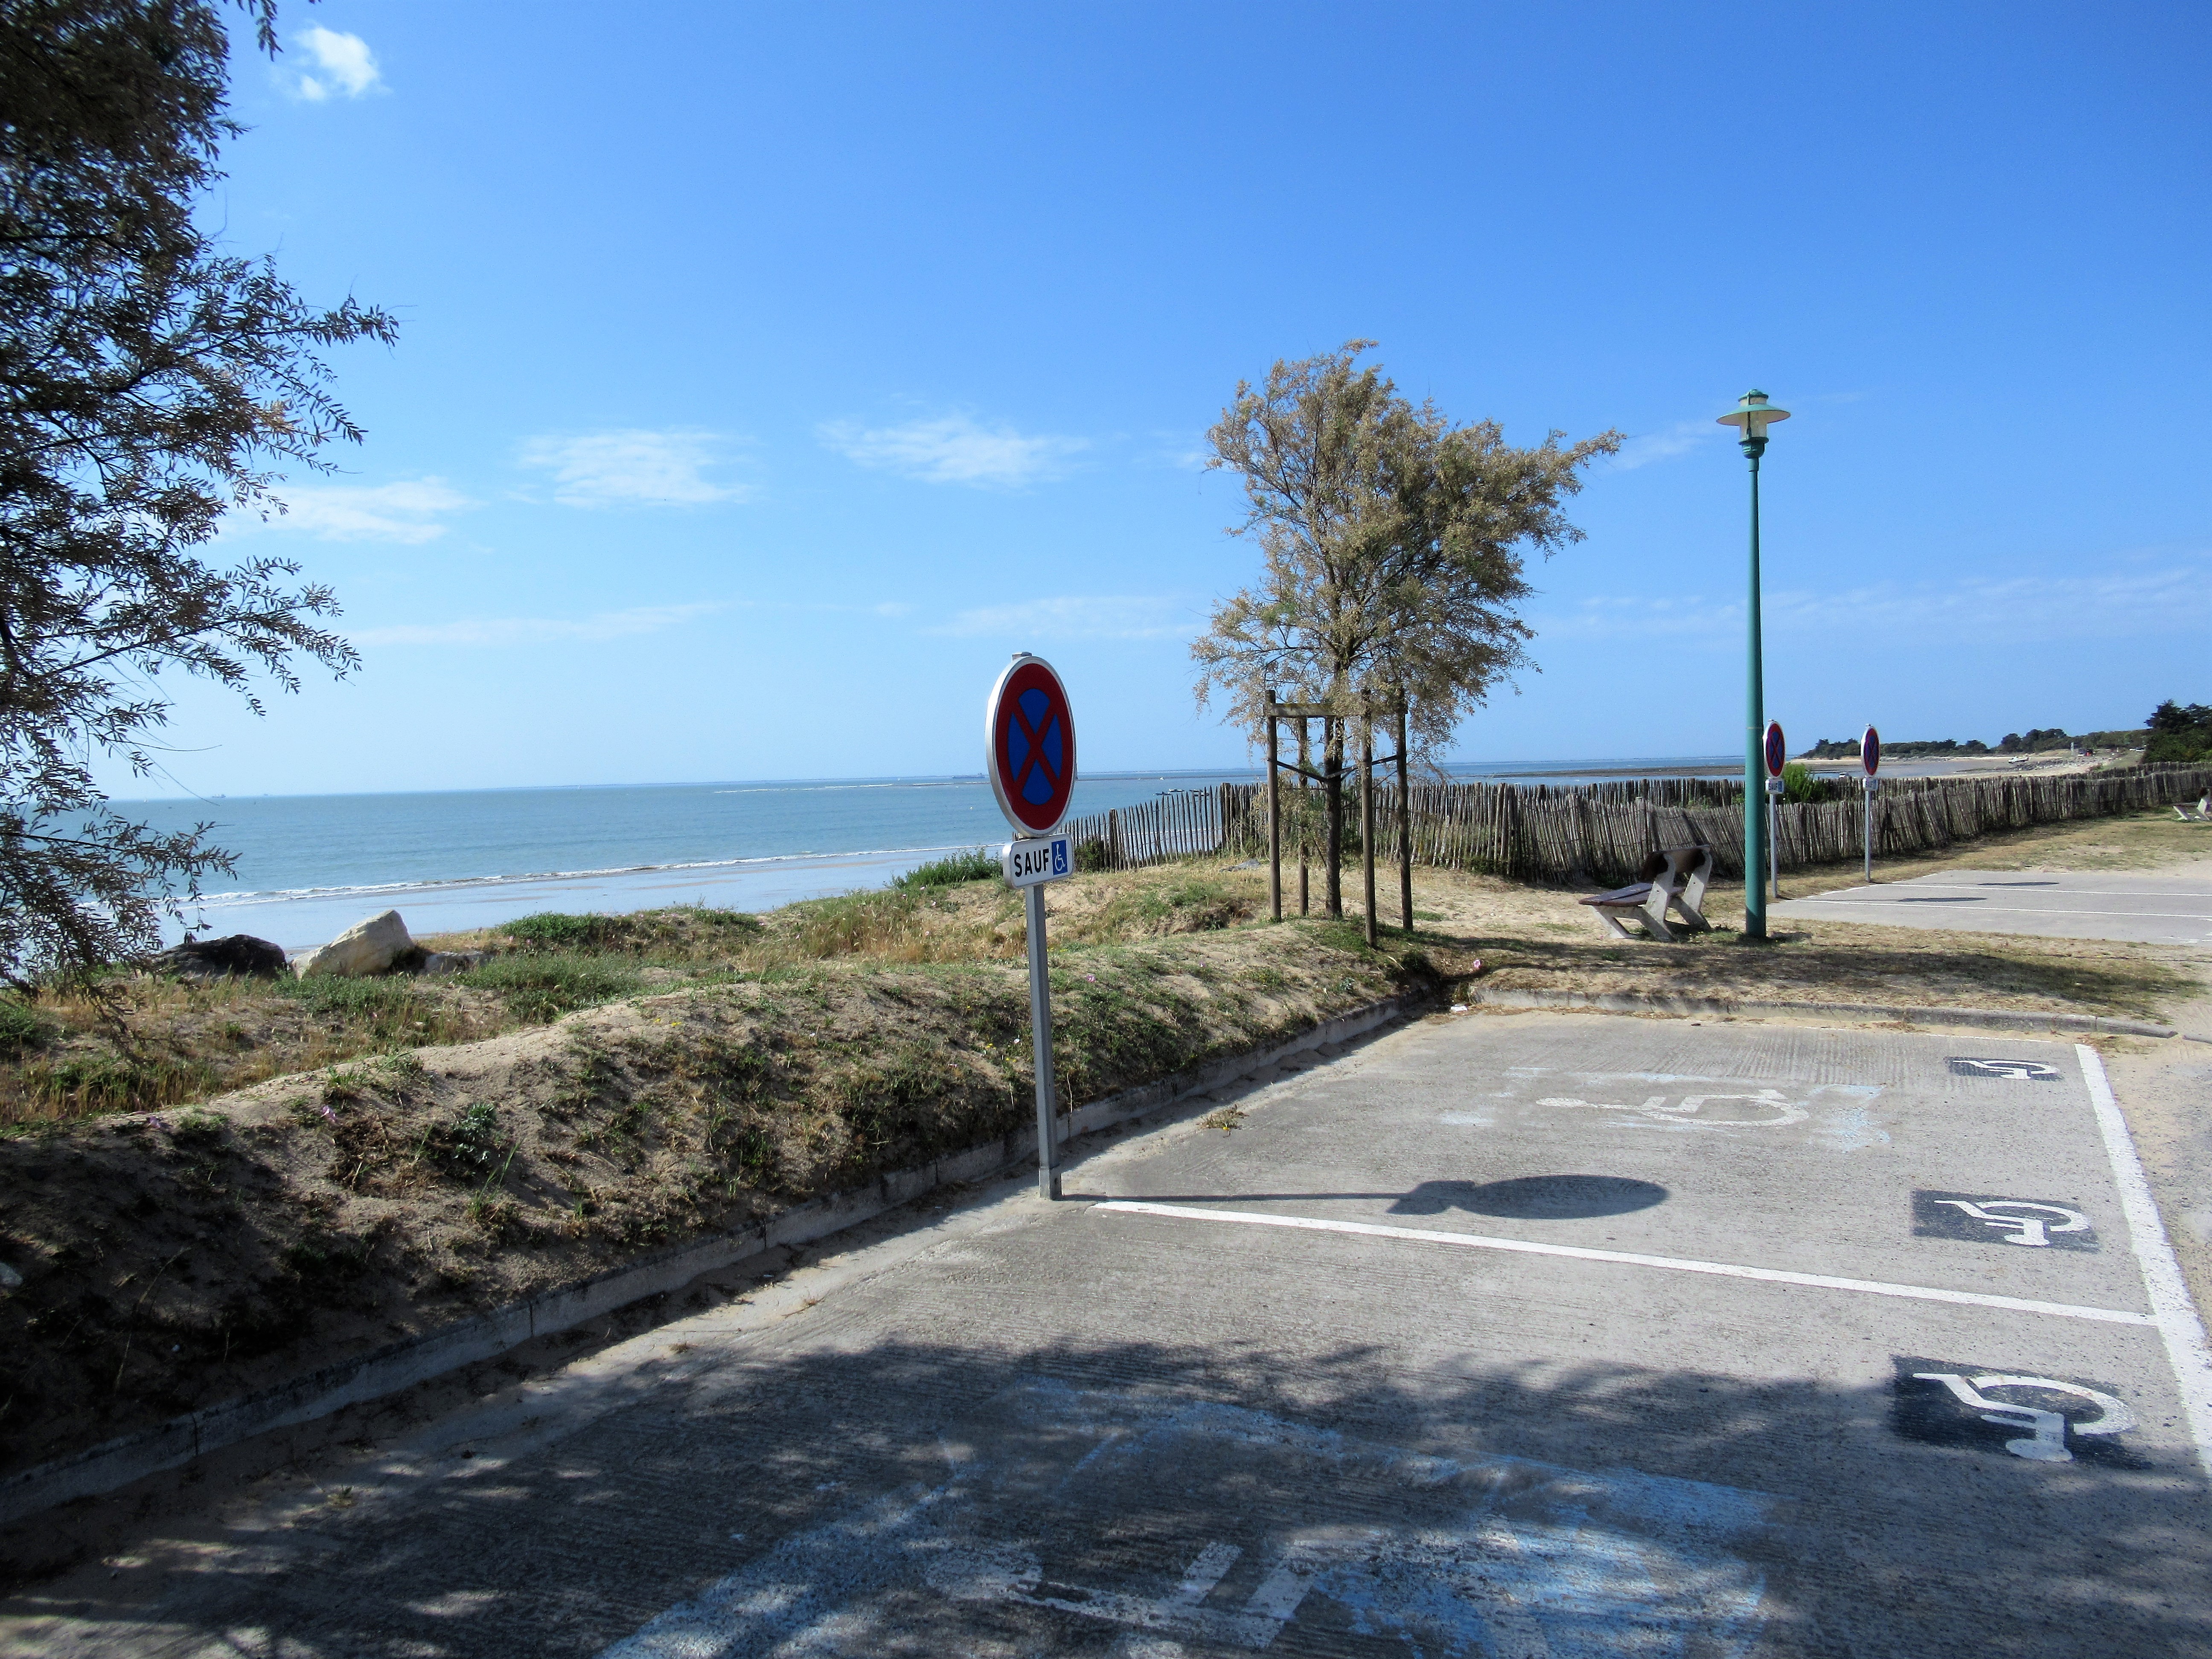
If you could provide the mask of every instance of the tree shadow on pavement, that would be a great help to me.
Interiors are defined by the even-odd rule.
[[[95,1653],[592,1656],[678,1607],[636,1654],[1276,1653],[1820,1654],[2199,1655],[2209,1650],[2204,1490],[2192,1467],[2032,1462],[2005,1449],[2017,1424],[1932,1444],[1903,1437],[1895,1392],[1609,1364],[1498,1364],[1474,1346],[1450,1363],[1407,1370],[1358,1342],[1294,1353],[1249,1341],[1024,1341],[1011,1328],[866,1340],[830,1307],[757,1340],[650,1364],[624,1378],[628,1403],[560,1433],[525,1426],[275,1530],[258,1523],[190,1545],[141,1540],[131,1594],[94,1569],[34,1589],[9,1606],[33,1650]]]

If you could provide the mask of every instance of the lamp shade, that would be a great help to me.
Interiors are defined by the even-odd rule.
[[[1747,437],[1763,437],[1767,427],[1774,422],[1790,418],[1790,411],[1770,404],[1766,393],[1754,389],[1744,394],[1736,409],[1717,417],[1717,422],[1742,428]]]

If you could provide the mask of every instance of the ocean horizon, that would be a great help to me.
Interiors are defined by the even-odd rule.
[[[116,799],[118,811],[164,830],[212,823],[210,839],[237,859],[234,874],[216,877],[164,937],[246,931],[296,951],[320,943],[368,915],[398,908],[416,936],[475,929],[543,909],[614,912],[690,902],[753,910],[881,884],[934,857],[1006,840],[1010,833],[983,777],[974,775],[744,781],[628,786],[543,786],[475,790]],[[1462,763],[1444,769],[1453,777],[1566,783],[1638,773],[1653,775],[1739,763],[1731,756],[1521,763]],[[1070,811],[1077,816],[1136,804],[1167,792],[1258,781],[1257,769],[1099,772],[1079,779]]]

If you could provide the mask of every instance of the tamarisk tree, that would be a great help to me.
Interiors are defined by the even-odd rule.
[[[225,115],[228,42],[219,11],[195,0],[7,0],[0,5],[0,973],[22,985],[46,973],[80,978],[98,963],[146,950],[208,872],[231,867],[206,832],[161,833],[116,814],[95,782],[95,765],[121,762],[143,776],[171,705],[160,676],[181,672],[236,690],[258,714],[258,683],[297,690],[297,667],[313,664],[342,676],[356,662],[352,647],[322,623],[338,610],[332,593],[281,558],[218,563],[209,547],[226,514],[278,511],[270,490],[287,463],[316,467],[327,444],[362,436],[332,397],[322,349],[358,339],[392,340],[390,316],[349,300],[333,310],[308,307],[266,262],[228,255],[193,221],[194,204],[216,179],[219,144],[241,131]],[[247,0],[263,49],[274,52],[273,0]]]
[[[1257,732],[1270,687],[1285,700],[1327,706],[1328,908],[1339,915],[1346,722],[1404,701],[1415,751],[1433,754],[1498,682],[1531,665],[1526,648],[1532,634],[1513,608],[1530,594],[1523,560],[1531,549],[1547,556],[1583,538],[1563,511],[1592,459],[1618,452],[1622,435],[1612,430],[1571,446],[1555,430],[1538,447],[1510,447],[1495,421],[1455,426],[1431,402],[1413,404],[1376,365],[1358,362],[1375,343],[1354,340],[1335,353],[1274,364],[1261,388],[1240,382],[1234,400],[1207,434],[1212,453],[1206,465],[1235,471],[1244,483],[1247,518],[1231,532],[1255,539],[1263,562],[1259,582],[1222,601],[1194,649],[1200,705],[1224,697],[1230,719]]]

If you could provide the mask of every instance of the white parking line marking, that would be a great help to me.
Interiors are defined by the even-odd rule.
[[[2203,899],[2207,895],[2203,888],[2174,890],[2077,890],[2054,884],[2045,889],[2051,896],[2067,897],[2087,896],[2118,896],[2137,898],[2168,898]],[[2045,884],[2033,883],[1990,882],[1972,884],[1942,884],[1907,880],[1890,886],[1910,888],[1912,891],[1965,892],[2014,890],[2025,886],[2044,887]],[[1859,889],[1840,890],[1862,892],[1875,890],[1863,886]]]
[[[1373,1237],[1640,1267],[2022,1312],[2117,1324],[2162,1328],[2158,1317],[2132,1311],[1698,1261],[1547,1243],[1475,1234],[1402,1228],[1382,1224],[1112,1199],[1094,1204],[1094,1210]]]
[[[2062,909],[2039,908],[1986,906],[1982,910],[1958,914],[1972,915],[2004,914],[2053,916],[2090,916],[2177,921],[2212,921],[2212,916],[2172,912],[2130,912],[2106,909]],[[1832,900],[1814,897],[1786,901],[1797,905],[1824,905],[1832,908],[1892,908],[1905,900]]]
[[[2118,1188],[2130,1239],[2179,1389],[2202,1468],[2212,1474],[2212,1351],[2208,1351],[2205,1331],[2187,1291],[2126,1125],[2096,1050],[2085,1043],[2075,1047]]]

